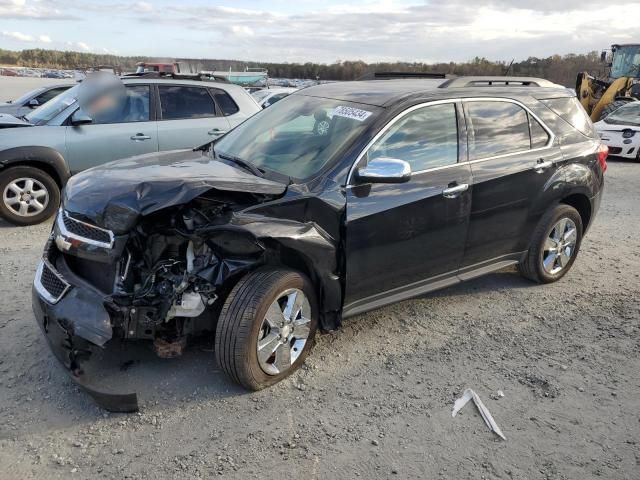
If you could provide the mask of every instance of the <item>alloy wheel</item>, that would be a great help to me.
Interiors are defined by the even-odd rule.
[[[257,351],[258,362],[262,370],[269,375],[278,375],[288,370],[295,362],[303,351],[310,334],[311,318],[311,307],[309,301],[303,292],[298,289],[288,289],[280,294],[270,306],[263,320],[258,334]]]
[[[544,245],[543,254],[543,268],[548,274],[555,275],[562,271],[568,264],[575,251],[577,240],[577,229],[575,223],[570,219],[565,217],[558,220],[549,233]]]
[[[31,178],[19,178],[10,182],[5,188],[3,194],[3,201],[5,206],[17,215],[24,217],[36,216],[46,209],[49,202],[49,193],[43,183],[38,180]]]

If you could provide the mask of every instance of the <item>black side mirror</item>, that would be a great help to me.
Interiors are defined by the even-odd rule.
[[[73,114],[71,118],[71,124],[74,126],[78,126],[88,124],[92,124],[93,120],[90,116],[81,109],[77,109]]]

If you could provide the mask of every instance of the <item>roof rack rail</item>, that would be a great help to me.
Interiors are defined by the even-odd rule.
[[[508,86],[541,87],[561,87],[561,86],[545,79],[530,77],[502,76],[465,76],[451,79],[440,85],[439,88],[455,88],[481,86]]]
[[[199,73],[197,74],[179,74],[171,72],[163,72],[151,71],[153,72],[131,73],[123,75],[123,78],[135,78],[148,79],[146,78],[163,79],[188,80],[207,81],[213,81],[221,83],[230,83],[229,80],[224,77],[216,75]]]
[[[437,79],[445,79],[446,75],[443,73],[415,72],[369,72],[361,76],[356,80],[377,80],[400,79],[416,78]]]

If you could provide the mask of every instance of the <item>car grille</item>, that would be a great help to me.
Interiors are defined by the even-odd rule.
[[[620,154],[622,150],[622,148],[620,147],[609,147],[609,154],[615,155],[616,154]]]
[[[51,303],[57,303],[64,295],[71,286],[66,282],[49,262],[43,259],[39,266],[36,273],[35,284],[37,290],[45,299]]]
[[[104,229],[83,221],[78,220],[72,217],[65,211],[61,210],[58,216],[58,224],[61,228],[62,232],[66,236],[77,239],[86,243],[90,243],[107,248],[112,248],[113,244],[113,234],[111,231]]]

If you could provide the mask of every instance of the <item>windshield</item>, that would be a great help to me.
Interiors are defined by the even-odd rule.
[[[615,52],[611,69],[611,78],[617,78],[629,76],[636,77],[640,77],[640,45],[636,46],[632,46],[618,47]]]
[[[619,108],[604,119],[605,122],[609,124],[616,124],[635,125],[640,126],[640,101],[630,103]]]
[[[227,157],[238,158],[251,163],[259,168],[299,180],[310,178],[335,159],[360,135],[381,110],[376,107],[337,100],[299,95],[291,95],[252,117],[224,136],[215,144],[214,151],[218,157]]]
[[[45,124],[56,116],[68,107],[76,102],[78,97],[78,91],[81,85],[81,83],[67,90],[44,104],[26,115],[25,118],[31,123],[35,125],[41,125]]]

